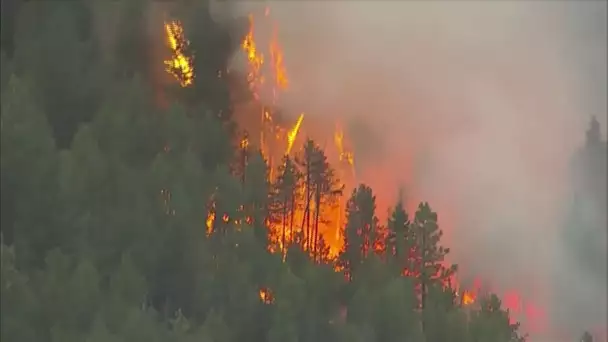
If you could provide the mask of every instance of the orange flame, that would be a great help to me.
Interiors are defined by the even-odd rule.
[[[171,59],[164,61],[166,67],[166,71],[174,76],[180,83],[183,88],[193,84],[194,76],[194,69],[192,63],[192,58],[185,55],[183,50],[189,45],[189,41],[185,39],[182,26],[179,21],[171,21],[164,24],[167,42],[173,54]]]
[[[283,55],[282,50],[278,42],[278,31],[276,25],[275,27],[272,40],[270,46],[270,53],[274,76],[275,80],[275,84],[278,88],[283,90],[288,88],[288,84],[287,72],[283,62]]]
[[[256,99],[260,99],[257,90],[258,84],[264,84],[264,78],[260,74],[261,68],[264,63],[264,58],[263,54],[258,54],[256,43],[254,39],[254,22],[253,15],[249,14],[249,30],[241,45],[242,49],[245,51],[250,69],[247,78],[250,88]]]
[[[243,149],[247,149],[249,146],[249,141],[248,137],[243,137],[241,140],[240,144],[240,148]]]
[[[263,288],[259,290],[259,296],[261,301],[265,304],[271,304],[273,301],[273,299],[271,291],[267,288]]]
[[[213,225],[215,218],[215,214],[214,212],[210,210],[208,213],[206,221],[206,230],[208,235],[211,234],[212,230],[213,230]]]
[[[475,294],[469,291],[464,291],[462,295],[462,305],[466,306],[470,305],[474,303],[476,298]]]
[[[339,161],[345,161],[349,165],[354,174],[354,154],[350,151],[346,150],[344,146],[344,134],[342,130],[338,124],[334,136],[334,141],[339,154]]]
[[[288,144],[287,149],[285,155],[289,155],[294,143],[301,126],[302,122],[304,118],[304,113],[301,113],[296,123],[293,128],[289,131],[287,136],[288,142]]]

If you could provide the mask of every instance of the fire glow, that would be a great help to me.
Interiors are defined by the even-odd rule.
[[[247,62],[247,72],[246,76],[249,87],[255,101],[261,102],[260,92],[264,89],[270,89],[272,94],[272,104],[275,105],[282,94],[287,91],[290,83],[283,53],[278,40],[278,25],[273,26],[272,38],[266,49],[258,44],[255,39],[255,16],[251,13],[248,17],[249,29],[240,46]],[[297,153],[298,140],[307,135],[307,128],[304,124],[305,113],[300,113],[293,127],[282,127],[276,124],[274,118],[276,114],[273,107],[260,106],[262,111],[258,113],[262,127],[258,146],[269,165],[270,180],[274,182],[273,175],[279,165],[275,161],[286,155],[291,157]],[[165,23],[166,36],[173,58],[165,62],[166,70],[177,79],[182,87],[188,87],[194,83],[195,71],[192,64],[193,57],[186,56],[184,50],[188,45],[179,21]],[[355,154],[349,147],[349,141],[340,124],[336,121],[333,136],[333,145],[324,147],[331,165],[335,168],[341,182],[350,190],[356,185],[355,165]],[[329,248],[330,256],[335,257],[341,249],[343,243],[340,232],[344,224],[343,216],[345,208],[344,197],[348,197],[350,192],[346,192],[334,207],[324,213],[324,221],[319,231]],[[504,297],[504,304],[513,314],[536,321],[541,321],[545,318],[543,311],[535,306],[523,303],[516,292],[507,292]],[[228,215],[216,213],[213,201],[210,206],[206,223],[207,232],[211,233],[218,218],[225,223],[232,221]],[[478,297],[478,289],[460,289],[460,300],[463,306],[474,306]],[[281,224],[269,223],[270,239],[275,242],[280,250],[285,249],[281,237]],[[261,301],[268,304],[272,302],[269,289],[260,289],[259,293]],[[293,221],[302,223],[305,216],[304,208],[298,208],[293,214]],[[243,138],[240,144],[240,149],[247,149],[252,144],[248,138]],[[294,233],[289,229],[285,234],[286,242],[292,241]],[[270,146],[282,146],[272,153]],[[268,65],[265,56],[266,50],[270,59]],[[269,12],[267,8],[263,16],[269,17]],[[457,280],[453,279],[453,284],[458,288]],[[245,223],[250,223],[251,219],[247,218]],[[269,246],[270,250],[275,251],[277,249]],[[234,223],[240,225],[240,220]],[[304,241],[309,237],[303,236]]]

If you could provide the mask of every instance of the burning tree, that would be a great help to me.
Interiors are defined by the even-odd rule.
[[[193,84],[194,80],[193,57],[185,55],[185,51],[187,50],[190,43],[184,36],[182,24],[178,21],[172,21],[165,24],[165,29],[169,46],[173,53],[170,59],[165,61],[166,71],[175,77],[179,82],[182,87],[187,87]]]
[[[294,227],[297,211],[302,208],[302,174],[292,159],[288,155],[284,155],[282,164],[278,170],[278,177],[274,183],[273,196],[273,219],[272,223],[281,226],[280,237],[281,237],[280,244],[282,253],[285,254],[287,246],[295,241]]]
[[[318,147],[310,138],[305,144],[302,155],[296,161],[301,168],[302,172],[304,191],[304,209],[302,221],[302,234],[303,238],[302,245],[304,249],[310,250],[314,258],[318,257],[320,237],[319,228],[322,218],[322,213],[325,206],[334,206],[336,197],[341,195],[342,189],[339,185],[339,180],[334,176],[334,171],[329,164],[323,150]]]

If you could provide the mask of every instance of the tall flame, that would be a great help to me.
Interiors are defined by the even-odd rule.
[[[283,53],[278,41],[278,30],[276,26],[275,26],[273,34],[273,38],[270,44],[270,50],[271,62],[273,70],[275,85],[281,90],[287,89],[288,85],[287,71],[283,63]],[[276,98],[276,91],[275,96]]]
[[[349,165],[351,173],[354,175],[354,153],[346,149],[344,145],[344,133],[340,125],[336,125],[336,129],[334,135],[334,141],[338,154],[339,161],[345,162]]]
[[[304,118],[304,113],[301,113],[296,123],[293,128],[289,131],[287,136],[288,142],[287,149],[285,155],[289,155],[301,126],[302,122]]]
[[[250,69],[247,76],[250,89],[256,99],[259,99],[258,89],[259,85],[264,83],[264,79],[261,75],[261,68],[264,63],[264,56],[258,52],[254,36],[254,19],[252,13],[249,16],[249,30],[241,45],[242,48],[246,53]]]

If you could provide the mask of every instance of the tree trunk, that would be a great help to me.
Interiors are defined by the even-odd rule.
[[[285,255],[285,250],[286,234],[286,230],[287,212],[288,208],[287,207],[288,203],[286,197],[283,202],[283,206],[282,225],[282,243],[281,248],[283,256]]]
[[[311,192],[310,187],[311,183],[310,170],[310,157],[306,162],[306,184],[305,188],[306,196],[306,204],[304,214],[303,222],[302,226],[305,227],[305,235],[303,241],[303,248],[306,249],[309,245],[308,240],[309,242],[310,228],[310,210]]]
[[[317,251],[318,245],[317,247],[318,239],[318,231],[320,216],[320,209],[321,195],[319,190],[319,186],[317,186],[317,189],[315,195],[315,219],[314,224],[313,245],[313,260],[316,259],[318,250]]]

